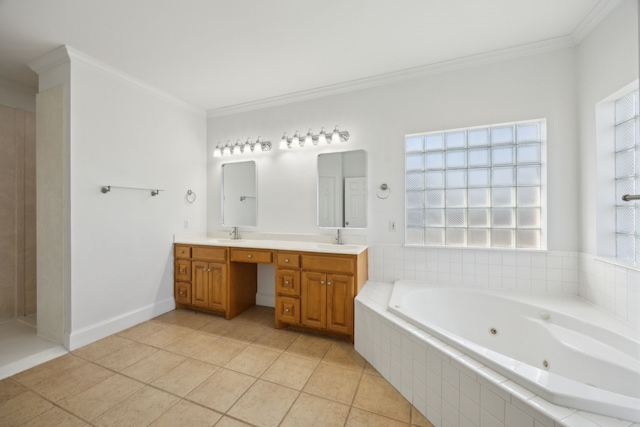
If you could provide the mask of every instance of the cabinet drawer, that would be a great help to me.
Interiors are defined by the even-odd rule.
[[[175,285],[175,299],[177,303],[184,304],[191,304],[191,283],[177,282]]]
[[[272,264],[272,252],[270,251],[247,249],[240,249],[232,248],[230,251],[230,260],[234,262],[261,263],[265,263]]]
[[[300,255],[295,253],[278,252],[277,255],[277,267],[290,268],[295,269],[300,268]]]
[[[302,268],[306,270],[311,270],[327,272],[355,273],[355,257],[349,256],[335,256],[313,255],[302,255]]]
[[[282,322],[290,324],[300,324],[300,300],[296,298],[286,297],[276,297],[276,319]]]
[[[227,249],[219,247],[192,247],[192,258],[194,259],[207,261],[226,262],[227,258]]]
[[[191,248],[190,246],[180,245],[175,245],[174,248],[174,252],[175,258],[186,259],[192,258],[191,257]]]
[[[300,271],[297,270],[279,269],[278,268],[276,276],[276,293],[283,295],[296,296],[300,296]]]
[[[175,277],[174,275],[176,281],[191,281],[191,261],[189,260],[177,259],[175,262]]]

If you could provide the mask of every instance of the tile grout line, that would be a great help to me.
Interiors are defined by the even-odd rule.
[[[153,352],[124,367],[119,372],[96,362],[120,350],[119,348],[95,360],[91,360],[84,356],[70,352],[71,356],[95,367],[105,369],[113,374],[80,392],[64,398],[61,402],[76,396],[97,386],[115,375],[120,375],[142,385],[139,389],[119,400],[104,411],[92,418],[95,419],[121,403],[135,393],[147,386],[153,389],[177,398],[176,402],[155,418],[150,423],[154,422],[162,417],[183,401],[211,411],[222,416],[216,423],[217,424],[225,417],[240,421],[247,422],[227,414],[231,410],[259,380],[295,391],[295,398],[285,412],[277,425],[281,425],[290,413],[303,394],[348,406],[348,408],[343,426],[347,424],[352,413],[357,395],[363,385],[364,374],[374,378],[375,374],[365,372],[367,367],[366,360],[359,369],[351,369],[349,362],[353,360],[343,359],[347,361],[346,365],[340,364],[340,358],[329,361],[327,357],[332,349],[340,350],[342,340],[332,340],[326,336],[313,334],[309,337],[327,338],[328,345],[319,358],[313,358],[298,354],[286,352],[299,341],[302,345],[301,337],[306,336],[305,331],[291,330],[297,336],[283,348],[276,346],[270,346],[268,342],[264,345],[255,344],[262,336],[257,336],[249,341],[237,340],[230,337],[224,338],[239,327],[246,326],[268,329],[260,319],[260,315],[257,315],[255,320],[249,320],[237,319],[234,327],[223,335],[216,335],[200,330],[217,321],[212,320],[195,328],[191,326],[182,326],[188,322],[187,317],[181,319],[176,316],[170,322],[155,318],[149,320],[152,324],[164,327],[150,335],[160,334],[167,328],[181,328],[185,332],[181,334],[176,333],[176,337],[161,345],[157,343],[149,344],[118,333],[111,335],[129,341],[125,347],[132,343],[136,343],[153,348]],[[218,372],[224,369],[251,377],[253,381],[247,388],[229,407],[224,413],[189,399],[186,396]],[[358,373],[358,383],[348,405],[344,403],[325,397],[315,395],[304,391],[313,376],[317,373],[321,366],[330,366],[349,370]],[[223,339],[230,342],[243,345],[242,349],[221,366],[216,364],[200,360],[192,357],[205,349],[199,350],[190,355],[188,355],[165,349],[191,333],[195,333],[215,338],[214,342]],[[152,383],[178,367],[188,361],[192,361],[208,364],[216,369],[211,374],[201,379],[183,396],[161,388]],[[316,365],[299,390],[261,377],[285,355],[315,362]],[[132,366],[159,352],[163,351],[183,358],[179,363],[164,371],[147,382],[140,380],[122,372]],[[277,353],[277,357],[273,360],[256,376],[226,367],[233,359],[250,347],[259,350],[267,350]],[[13,381],[68,414],[92,425],[96,424],[81,417],[50,400],[34,390],[13,378],[8,377]],[[394,418],[358,408],[356,409],[397,422],[402,422]],[[409,401],[409,427],[413,419],[413,405]],[[64,371],[79,368],[75,367]],[[35,416],[40,416],[44,411]]]

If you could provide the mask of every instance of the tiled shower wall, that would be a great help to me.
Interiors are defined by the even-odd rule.
[[[582,296],[623,321],[631,323],[635,328],[640,328],[640,271],[613,264],[578,252],[542,251],[518,251],[470,249],[406,247],[402,245],[372,244],[369,248],[369,280],[389,283],[403,279],[425,281],[436,284],[497,289],[515,289],[524,291],[558,293]]]
[[[25,316],[36,312],[36,238],[35,221],[36,217],[35,194],[35,114],[33,113],[0,105],[0,318],[0,322],[20,316]]]

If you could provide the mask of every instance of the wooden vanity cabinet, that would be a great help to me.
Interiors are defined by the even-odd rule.
[[[193,261],[192,304],[195,306],[218,311],[226,311],[227,305],[227,264],[214,263],[203,261]]]
[[[191,247],[182,245],[176,245],[174,248],[174,274],[175,286],[174,288],[176,303],[181,304],[191,304],[191,259]]]
[[[289,252],[277,252],[276,257],[276,327],[284,327],[285,324],[292,325],[300,325],[300,318],[300,254]]]
[[[177,308],[190,308],[205,311],[223,313],[228,320],[256,304],[257,278],[257,264],[276,264],[276,275],[275,328],[283,328],[291,325],[346,336],[353,342],[354,324],[354,298],[367,280],[367,250],[357,254],[331,254],[261,249],[176,244],[174,248],[174,289]]]
[[[276,274],[276,294],[296,297],[300,297],[300,254],[294,253],[277,253],[276,258],[277,267]]]
[[[303,273],[301,291],[301,324],[307,326],[350,335],[353,328],[354,277],[350,275],[338,274],[331,274],[309,271]]]
[[[347,255],[300,253],[294,263],[288,254],[279,253],[277,257],[276,280],[276,327],[284,327],[288,325],[298,325],[304,327],[347,336],[353,342],[354,324],[354,298],[367,279],[367,251],[357,255]]]
[[[231,319],[256,304],[257,278],[257,263],[272,263],[273,254],[271,250],[259,249],[229,248],[225,247],[176,244],[174,250],[174,289],[177,308],[190,308],[199,310],[224,314],[226,319]]]
[[[175,280],[175,299],[178,307],[190,307],[219,312],[226,312],[228,299],[227,294],[228,285],[227,274],[227,248],[175,245],[174,251],[175,259],[175,268],[174,272]]]
[[[177,305],[190,305],[192,300],[191,299],[191,282],[175,282],[175,297]]]

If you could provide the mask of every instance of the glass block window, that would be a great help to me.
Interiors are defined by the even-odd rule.
[[[410,135],[405,137],[405,166],[406,216],[405,243],[412,245],[430,245],[538,249],[542,247],[543,198],[542,193],[545,121],[540,120],[485,127]]]
[[[640,154],[639,117],[639,91],[635,91],[615,101],[615,137],[616,225],[616,257],[633,262],[640,262],[640,207],[637,201],[624,202],[621,197],[626,194],[634,195],[640,193]]]

